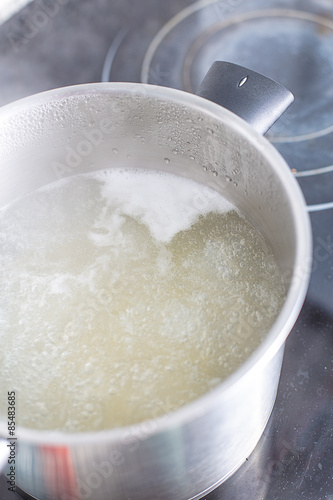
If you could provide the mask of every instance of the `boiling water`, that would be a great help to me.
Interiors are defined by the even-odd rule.
[[[17,392],[17,424],[33,428],[80,431],[110,428],[135,423],[164,414],[187,403],[210,390],[241,365],[262,340],[272,324],[283,301],[284,291],[280,273],[271,252],[261,235],[217,193],[199,184],[172,175],[147,171],[114,169],[62,180],[14,202],[0,211],[0,270],[1,274],[0,315],[0,373],[1,381],[0,410],[5,416],[7,390]]]

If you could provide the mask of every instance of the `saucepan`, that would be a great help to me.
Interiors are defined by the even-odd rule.
[[[300,312],[306,293],[310,274],[312,249],[310,223],[301,191],[285,161],[263,135],[293,100],[293,96],[280,85],[252,71],[229,63],[217,62],[211,68],[196,95],[174,89],[136,83],[101,83],[80,85],[48,91],[5,106],[0,112],[0,206],[58,179],[92,171],[107,159],[111,165],[114,158],[125,167],[140,166],[171,173],[197,181],[221,193],[262,233],[273,250],[285,281],[286,297],[280,312],[266,337],[243,365],[213,390],[180,409],[132,426],[96,432],[74,433],[43,431],[20,427],[18,415],[14,434],[8,434],[9,422],[6,413],[0,420],[0,442],[4,450],[7,487],[17,486],[39,500],[115,500],[136,499],[183,500],[200,497],[213,489],[236,471],[254,449],[269,419],[277,393],[285,342]]]

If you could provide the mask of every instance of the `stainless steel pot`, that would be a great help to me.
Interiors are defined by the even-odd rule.
[[[0,113],[0,206],[59,178],[111,166],[140,167],[162,170],[193,179],[211,187],[225,196],[262,232],[273,249],[285,278],[287,297],[280,313],[265,340],[241,368],[214,390],[181,409],[135,426],[107,431],[73,434],[32,430],[18,427],[15,431],[15,484],[40,500],[117,500],[178,499],[199,498],[230,476],[244,461],[257,444],[272,410],[277,391],[285,341],[300,311],[307,289],[311,260],[311,231],[302,194],[289,169],[280,155],[260,133],[232,112],[204,98],[172,89],[133,83],[98,83],[54,90],[5,106]],[[246,110],[243,115],[263,133],[291,100],[279,89],[272,90],[266,79],[260,86],[254,73],[234,68],[237,79],[231,78],[231,87],[236,96],[228,106]],[[220,78],[221,68],[215,68],[198,93],[223,103],[225,99],[217,85],[216,74]],[[1,417],[0,436],[5,447],[9,442],[7,417]],[[272,117],[266,106],[272,95],[279,100]],[[264,92],[264,106],[256,103]],[[247,95],[251,81],[255,85]]]

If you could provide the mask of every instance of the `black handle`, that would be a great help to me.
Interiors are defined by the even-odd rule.
[[[253,71],[238,65],[229,62],[215,61],[200,85],[197,95],[217,103],[235,113],[249,123],[259,132],[263,134],[268,130],[289,106],[293,102],[294,98],[293,94],[283,86],[273,80]]]

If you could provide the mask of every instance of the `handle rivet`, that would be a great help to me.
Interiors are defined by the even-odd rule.
[[[248,76],[244,76],[246,77],[243,77],[240,81],[238,85],[238,87],[242,87],[246,82],[248,80]]]

